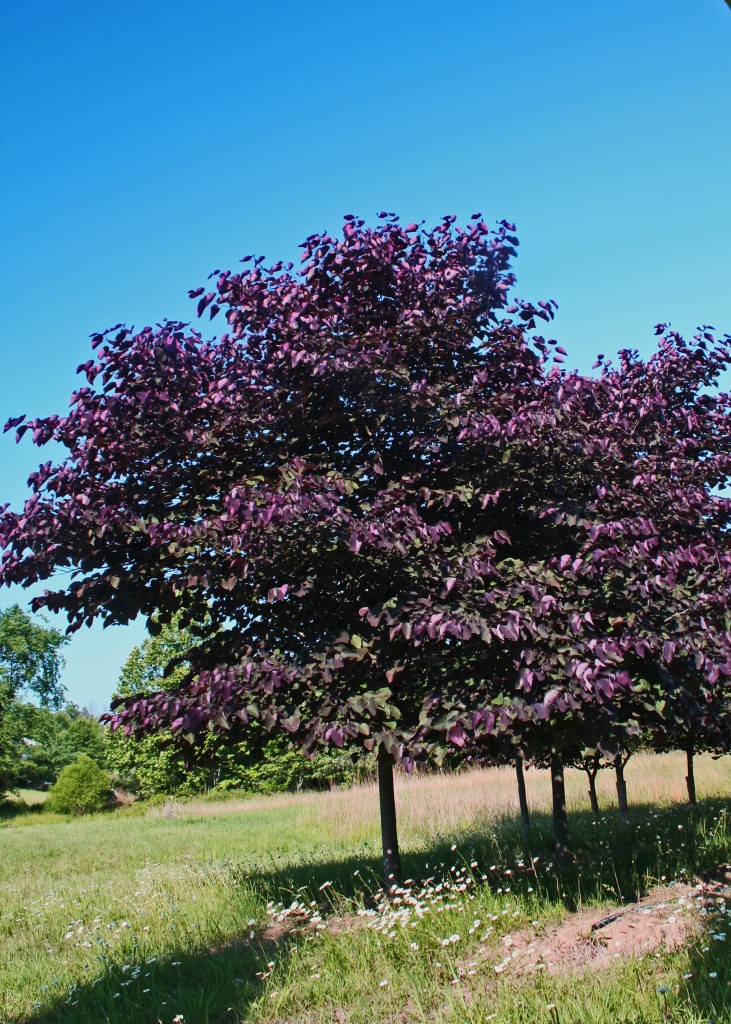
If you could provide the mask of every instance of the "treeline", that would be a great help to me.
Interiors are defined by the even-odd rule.
[[[24,788],[33,789],[47,789],[55,782],[63,769],[85,754],[101,767],[105,767],[108,747],[108,734],[93,714],[70,703],[57,710],[27,702],[15,702],[9,707],[5,717],[3,743],[6,766],[0,786],[0,792]]]
[[[375,768],[372,757],[364,756],[356,762],[343,751],[323,751],[310,760],[280,737],[268,739],[257,748],[243,742],[226,748],[214,739],[199,749],[188,751],[159,737],[150,737],[140,741],[117,734],[111,736],[95,715],[71,703],[58,710],[41,707],[29,702],[18,702],[8,711],[3,729],[4,768],[0,782],[0,795],[20,789],[47,790],[55,784],[64,768],[86,757],[108,773],[111,789],[144,798],[160,795],[195,795],[215,789],[221,792],[232,789],[261,793],[327,788],[338,785],[347,785],[366,778]]]
[[[56,783],[63,769],[86,757],[108,773],[111,789],[144,798],[160,795],[190,795],[232,789],[261,793],[326,788],[354,783],[376,770],[373,757],[361,756],[356,761],[344,750],[323,750],[310,759],[280,736],[268,737],[262,728],[250,741],[227,745],[212,735],[195,748],[155,735],[138,740],[117,732],[112,736],[91,711],[60,699],[42,704],[15,696],[0,705],[0,795],[22,788],[47,790]],[[169,659],[176,653],[184,653],[191,640],[186,632],[171,626],[133,650],[123,668],[119,684],[119,693],[134,693],[160,679]],[[41,630],[40,636],[53,633],[15,608],[2,615],[22,626],[27,637],[31,629]]]
[[[119,732],[112,735],[92,711],[64,701],[64,690],[59,681],[65,636],[15,605],[0,613],[0,797],[22,788],[49,790],[67,767],[87,758],[108,775],[109,789],[144,798],[160,795],[192,795],[217,790],[235,789],[263,793],[351,784],[374,771],[374,758],[365,756],[354,759],[341,750],[324,750],[310,759],[280,736],[269,737],[261,727],[247,741],[227,745],[212,734],[195,747],[160,736],[150,736],[138,741]],[[166,685],[175,685],[181,670],[163,676],[170,660],[184,657],[194,641],[189,633],[173,624],[132,651],[121,671],[118,694],[127,695]]]

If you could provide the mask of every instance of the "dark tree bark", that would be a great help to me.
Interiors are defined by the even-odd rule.
[[[590,803],[592,812],[594,819],[598,819],[600,816],[600,810],[598,802],[596,787],[596,779],[598,768],[592,768],[594,769],[586,768],[585,769],[588,778]]]
[[[403,877],[398,843],[393,774],[393,761],[383,744],[379,745],[377,761],[381,827],[383,854],[383,867],[386,890],[390,891],[403,884]]]
[[[626,783],[624,773],[624,768],[630,755],[623,756],[621,752],[615,756],[614,762],[616,775],[616,785],[618,800],[618,804],[621,822],[626,825],[629,821],[629,812]]]
[[[557,857],[562,858],[569,851],[569,844],[568,821],[566,803],[563,759],[560,752],[553,747],[551,754],[551,771],[553,818],[553,828],[555,852]]]
[[[520,809],[522,838],[524,846],[529,849],[531,845],[531,837],[530,820],[525,783],[523,765],[523,758],[520,752],[517,752],[515,760],[516,774]]]
[[[696,794],[696,790],[694,772],[694,745],[691,740],[686,749],[687,769],[686,782],[689,802],[692,806],[696,806],[697,801]]]

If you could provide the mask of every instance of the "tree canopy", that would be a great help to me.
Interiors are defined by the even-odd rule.
[[[538,332],[553,319],[552,303],[511,300],[516,237],[507,221],[492,232],[478,214],[464,230],[449,216],[430,231],[385,213],[376,228],[348,216],[340,238],[318,233],[304,243],[301,269],[248,257],[241,272],[215,272],[213,288],[193,290],[199,315],[224,316],[229,331],[211,341],[181,322],[135,331],[119,326],[92,339],[97,355],[79,368],[87,382],[74,393],[69,415],[9,423],[41,446],[54,439],[68,449],[64,462],[44,464],[30,479],[32,493],[21,514],[6,509],[1,518],[2,582],[54,581],[35,606],[66,612],[72,630],[97,618],[111,624],[145,612],[153,632],[175,617],[195,635],[188,680],[172,691],[130,696],[117,710],[112,724],[143,732],[163,728],[193,737],[205,730],[235,735],[253,719],[286,732],[305,746],[360,744],[408,764],[439,748],[502,743],[557,759],[580,742],[621,746],[650,724],[667,732],[674,687],[693,697],[703,726],[716,721],[718,744],[728,744],[730,501],[719,496],[730,473],[731,404],[717,386],[730,361],[729,342],[705,327],[689,342],[658,324],[658,348],[648,360],[624,350],[615,365],[599,356],[594,377],[564,370],[565,350]]]
[[[0,679],[9,696],[14,697],[24,694],[34,694],[43,704],[58,705],[64,691],[60,681],[60,672],[63,665],[62,650],[68,639],[58,630],[34,620],[16,604],[0,613]]]

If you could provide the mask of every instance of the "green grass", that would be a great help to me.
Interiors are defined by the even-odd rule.
[[[30,806],[42,805],[47,801],[48,793],[42,791],[26,789],[22,789],[18,791],[16,799],[17,802]]]
[[[580,779],[571,802],[575,862],[559,870],[550,860],[550,822],[539,786],[533,793],[535,869],[524,856],[507,789],[505,810],[463,815],[463,825],[437,801],[453,790],[456,801],[485,787],[489,774],[421,782],[398,791],[404,819],[405,870],[416,882],[402,905],[378,907],[378,835],[373,788],[335,794],[289,796],[215,805],[196,801],[144,810],[140,807],[77,821],[54,817],[41,810],[12,808],[0,823],[0,1020],[7,1022],[169,1024],[180,1014],[187,1024],[298,1024],[339,1021],[351,1024],[476,1024],[492,1019],[510,1024],[559,1021],[563,1024],[637,1024],[670,1020],[683,1024],[731,1022],[731,908],[719,906],[704,935],[681,951],[621,962],[604,972],[521,977],[493,970],[505,955],[500,937],[533,921],[546,928],[578,907],[630,902],[661,879],[691,878],[731,859],[729,759],[699,765],[701,807],[692,815],[684,805],[662,801],[658,779],[639,766],[631,792],[635,802],[631,825],[621,829],[612,810],[596,825],[581,804]],[[290,931],[287,924],[302,915],[285,913],[294,901],[306,908],[311,926]]]

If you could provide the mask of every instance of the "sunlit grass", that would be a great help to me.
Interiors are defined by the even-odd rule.
[[[46,801],[48,796],[47,792],[29,789],[20,789],[16,794],[11,794],[10,799],[20,804],[24,804],[31,806],[43,805]]]
[[[615,816],[611,774],[599,780],[604,817],[596,825],[587,813],[584,776],[568,773],[576,863],[559,872],[550,859],[549,782],[542,772],[527,772],[535,841],[529,858],[522,849],[515,821],[514,779],[510,770],[398,779],[397,794],[406,866],[424,913],[379,909],[376,895],[379,845],[376,788],[212,802],[201,799],[75,821],[53,820],[42,809],[0,826],[0,1020],[62,1024],[98,1020],[118,1024],[168,1024],[181,1013],[187,1024],[245,1021],[310,1024],[321,1021],[461,1024],[496,1019],[511,1023],[553,1020],[546,1006],[556,1002],[562,1022],[658,1022],[669,999],[674,1020],[688,1024],[731,1019],[731,959],[723,942],[709,938],[681,952],[620,964],[598,976],[518,978],[493,970],[502,957],[501,938],[510,927],[547,926],[580,904],[597,906],[631,900],[655,881],[687,878],[731,858],[731,830],[727,811],[731,787],[729,759],[698,758],[697,783],[702,805],[693,816],[684,804],[683,758],[632,758],[627,771],[630,796],[636,807],[630,827],[621,829]],[[16,827],[26,818],[34,827]]]
[[[517,797],[514,770],[509,767],[493,769],[473,769],[458,773],[396,774],[396,793],[400,826],[405,833],[424,836],[462,831],[473,823],[517,813]],[[355,839],[372,834],[377,822],[378,807],[377,784],[373,783],[322,793],[277,794],[272,796],[231,798],[214,802],[207,799],[170,800],[148,812],[154,816],[213,816],[278,810],[297,813],[303,826],[316,823],[336,834]],[[659,756],[643,753],[631,758],[625,770],[630,801],[665,806],[686,801],[684,754],[674,753]],[[696,757],[696,783],[700,799],[727,795],[731,786],[731,768],[729,758],[713,759],[709,754]],[[525,773],[527,794],[531,810],[548,813],[551,805],[551,785],[548,770],[528,769]],[[569,769],[565,775],[569,811],[588,807],[586,776],[583,772]],[[610,810],[616,805],[614,772],[603,769],[596,778],[600,808]]]

